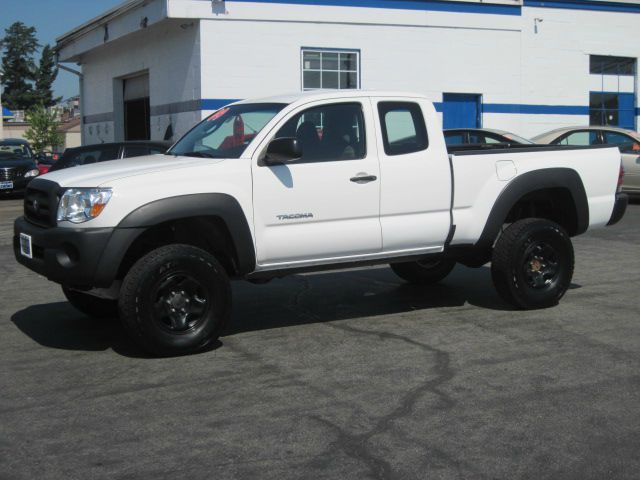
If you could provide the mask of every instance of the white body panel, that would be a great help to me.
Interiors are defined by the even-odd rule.
[[[453,216],[456,231],[451,244],[473,244],[479,239],[493,206],[501,193],[514,179],[523,174],[531,171],[552,168],[570,168],[578,172],[583,182],[589,206],[589,228],[604,226],[609,220],[614,204],[621,155],[616,147],[604,149],[539,152],[507,152],[498,154],[453,156],[452,160],[455,183],[455,191],[453,209]],[[516,176],[507,181],[498,179],[497,163],[510,160],[516,168]]]
[[[258,148],[253,163],[253,184],[257,261],[259,268],[305,263],[322,259],[337,259],[354,255],[380,253],[382,246],[379,216],[380,181],[363,184],[353,183],[350,179],[359,175],[371,175],[381,177],[375,141],[376,136],[370,107],[367,97],[358,99],[362,106],[367,130],[367,143],[366,156],[362,159],[309,163],[295,163],[268,167],[257,165],[257,157],[262,149]],[[344,102],[344,99],[305,103],[283,115],[271,131],[275,133],[287,120],[301,111],[317,106]],[[277,217],[292,214],[312,215],[304,218],[284,220]],[[262,141],[265,147],[273,135]]]
[[[305,266],[397,257],[443,251],[452,219],[456,229],[451,245],[476,243],[501,192],[512,182],[525,173],[548,168],[571,168],[580,175],[587,195],[590,228],[604,226],[610,218],[613,209],[621,155],[617,148],[543,151],[506,151],[502,153],[448,156],[440,125],[434,109],[425,97],[416,94],[360,92],[318,92],[259,100],[289,104],[256,135],[240,158],[226,160],[160,155],[95,164],[52,172],[44,177],[64,187],[111,187],[114,195],[100,217],[78,225],[61,221],[60,228],[115,227],[132,211],[152,201],[183,195],[203,193],[225,193],[239,202],[249,225],[257,255],[257,270],[276,270]],[[345,102],[362,104],[366,131],[366,155],[364,159],[299,163],[267,167],[258,165],[258,160],[280,126],[298,112],[310,107]],[[419,152],[387,156],[381,138],[381,128],[377,105],[382,101],[418,103],[424,117],[428,135],[428,148]],[[361,184],[349,181],[359,174],[374,175],[377,181]],[[312,213],[312,217],[284,219],[277,216]]]

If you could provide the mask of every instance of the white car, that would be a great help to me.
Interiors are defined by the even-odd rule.
[[[570,237],[617,222],[625,212],[627,198],[619,193],[621,178],[620,154],[617,148],[504,145],[475,152],[464,146],[447,149],[436,110],[426,98],[417,94],[352,91],[307,93],[234,103],[218,110],[188,132],[165,154],[83,166],[50,173],[34,180],[26,191],[24,216],[15,221],[14,251],[18,262],[60,284],[72,305],[92,316],[119,314],[129,333],[146,350],[163,356],[197,351],[212,344],[229,320],[231,301],[230,278],[260,282],[295,272],[370,264],[388,264],[406,281],[426,284],[442,280],[458,262],[476,267],[491,261],[494,284],[504,299],[525,310],[555,305],[569,288],[574,266],[574,253]]]
[[[533,139],[534,143],[560,145],[605,145],[616,146],[621,150],[625,176],[622,187],[623,192],[634,195],[640,195],[640,136],[637,132],[615,127],[595,126],[587,127],[569,127],[558,129],[539,135]]]

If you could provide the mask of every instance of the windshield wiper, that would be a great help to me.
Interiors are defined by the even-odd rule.
[[[205,151],[191,151],[193,152],[188,152],[177,154],[175,155],[187,156],[191,157],[212,158],[226,158],[223,156],[217,155],[213,153]]]

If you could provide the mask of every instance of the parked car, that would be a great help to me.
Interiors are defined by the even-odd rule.
[[[97,144],[79,147],[69,148],[65,150],[61,158],[50,167],[49,171],[55,171],[72,167],[94,163],[120,159],[147,155],[164,154],[171,145],[171,142],[153,141],[128,141],[124,142]]]
[[[506,131],[495,129],[482,129],[460,128],[458,129],[445,129],[444,132],[445,141],[447,145],[480,144],[493,144],[497,143],[518,144],[532,144],[533,142],[517,135]]]
[[[61,154],[54,152],[45,151],[39,153],[36,155],[37,167],[41,175],[47,173],[50,169],[53,164],[61,158]]]
[[[533,139],[536,143],[558,145],[572,145],[576,146],[587,145],[608,145],[617,146],[622,154],[623,167],[625,172],[622,189],[626,194],[640,195],[640,134],[634,131],[613,127],[595,126],[587,127],[569,127],[553,130],[537,136]]]
[[[18,262],[60,284],[70,303],[90,316],[119,315],[128,333],[143,348],[160,356],[196,352],[211,346],[226,326],[231,314],[230,278],[260,282],[301,271],[386,263],[407,282],[429,284],[444,279],[458,262],[475,268],[491,261],[492,278],[498,293],[508,302],[521,309],[547,308],[558,303],[570,286],[574,267],[573,236],[618,222],[627,208],[627,196],[618,192],[621,168],[618,148],[510,145],[471,151],[465,146],[446,146],[434,105],[422,95],[344,90],[306,93],[231,104],[209,116],[183,136],[164,156],[151,156],[52,172],[31,182],[26,192],[23,215],[14,224],[14,253]],[[251,125],[251,140],[243,135],[239,125]]]
[[[27,140],[17,139],[0,140],[0,194],[5,195],[23,192],[28,182],[40,174],[31,149]]]

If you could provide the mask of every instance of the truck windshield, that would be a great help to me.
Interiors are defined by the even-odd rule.
[[[241,104],[228,106],[216,111],[200,123],[185,135],[166,154],[212,158],[239,158],[253,139],[272,118],[286,106],[286,104],[274,103],[257,103],[255,104]]]

